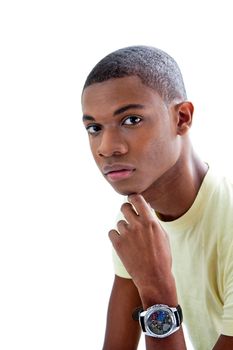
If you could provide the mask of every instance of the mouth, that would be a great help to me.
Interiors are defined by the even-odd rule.
[[[109,180],[113,182],[129,178],[135,170],[131,170],[121,169],[123,170],[109,172],[107,175],[106,175]]]
[[[136,169],[130,166],[118,165],[114,165],[112,166],[107,166],[103,168],[104,175],[110,182],[114,182],[122,180],[127,179],[132,176],[132,175]]]

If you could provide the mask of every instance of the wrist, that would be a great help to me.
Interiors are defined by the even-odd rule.
[[[173,275],[169,280],[165,280],[161,283],[156,283],[156,281],[150,283],[137,288],[141,299],[143,308],[144,310],[151,306],[151,305],[158,304],[164,304],[169,305],[173,307],[175,307],[178,305],[178,301],[175,282]]]

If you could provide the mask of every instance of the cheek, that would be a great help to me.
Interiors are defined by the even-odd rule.
[[[156,166],[163,165],[173,163],[177,160],[179,152],[179,148],[177,143],[174,138],[172,141],[169,137],[162,137],[158,138],[155,140],[148,141],[144,140],[144,146],[142,147],[143,151],[142,158],[143,163],[144,161],[151,165],[153,167],[155,164]]]
[[[91,140],[89,140],[89,144],[91,153],[97,165],[98,165],[99,161],[100,161],[97,151],[98,146],[96,142],[94,142]]]
[[[97,138],[96,138],[89,136],[89,144],[91,152],[94,158],[96,157],[98,146],[98,142]]]

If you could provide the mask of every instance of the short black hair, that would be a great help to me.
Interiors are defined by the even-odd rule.
[[[99,83],[111,79],[129,76],[138,76],[144,85],[152,88],[157,91],[166,103],[169,103],[176,99],[186,100],[187,97],[182,75],[178,65],[174,59],[164,51],[154,47],[139,45],[141,46],[132,46],[120,49],[109,54],[96,64],[87,77],[83,90],[87,87],[95,83]]]

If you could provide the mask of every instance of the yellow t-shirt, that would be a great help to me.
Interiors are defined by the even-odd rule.
[[[195,350],[211,350],[221,333],[233,337],[233,184],[224,177],[216,176],[209,170],[205,177],[197,196],[191,208],[179,219],[169,222],[158,220],[169,236],[171,247],[173,263],[173,272],[175,277],[179,302],[182,308],[187,329]],[[125,278],[130,277],[114,250],[113,252],[115,274]]]

